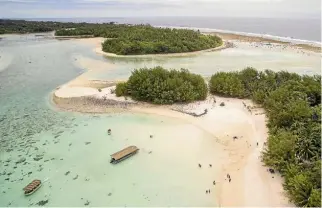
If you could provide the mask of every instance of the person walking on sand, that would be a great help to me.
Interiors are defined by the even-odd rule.
[[[208,194],[208,190],[206,190],[206,194]]]
[[[216,185],[215,179],[213,182],[213,185]]]
[[[199,168],[201,168],[202,167],[200,163],[199,164]]]
[[[212,167],[212,164],[209,164],[210,167]]]

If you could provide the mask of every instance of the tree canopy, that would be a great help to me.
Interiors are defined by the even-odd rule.
[[[74,35],[92,35],[98,37],[103,37],[108,39],[102,44],[103,51],[120,55],[132,55],[149,54],[172,53],[189,52],[202,50],[217,47],[222,45],[222,41],[218,36],[204,35],[199,32],[191,30],[183,29],[157,28],[147,25],[115,25],[110,24],[108,25],[91,25],[83,27],[79,27],[72,30],[66,30],[64,29],[56,31],[56,36],[67,35],[69,36]]]
[[[190,52],[213,48],[220,46],[223,42],[218,36],[208,35],[204,35],[197,31],[185,29],[155,28],[149,25],[139,25],[117,24],[113,22],[107,23],[75,23],[69,22],[65,23],[61,22],[54,22],[15,20],[10,20],[0,19],[0,34],[7,33],[30,33],[55,31],[55,36],[90,36],[107,38],[102,45],[102,50],[109,53],[114,53],[120,55],[131,55],[152,54],[173,53]]]
[[[266,111],[268,119],[269,136],[266,149],[263,153],[263,160],[266,164],[278,170],[285,177],[284,187],[287,191],[291,200],[298,206],[321,207],[321,76],[301,76],[297,74],[283,71],[277,72],[266,70],[261,72],[253,68],[247,68],[239,72],[220,72],[213,75],[209,82],[210,93],[226,96],[242,98],[250,98],[255,102],[262,105]]]
[[[149,102],[157,104],[170,104],[180,102],[189,102],[197,100],[202,100],[206,99],[207,95],[207,86],[203,78],[199,75],[193,74],[188,71],[184,69],[179,70],[167,70],[161,67],[150,68],[152,69],[144,68],[134,70],[126,83],[119,83],[116,87],[116,96],[130,96],[136,100]]]
[[[74,23],[70,22],[62,23],[64,22],[43,21],[34,21],[18,20],[0,19],[0,34],[13,33],[18,33],[20,34],[29,33],[48,32],[61,29],[74,28],[83,27],[87,26],[88,28],[90,25],[94,25],[96,24],[86,23]],[[113,24],[111,23],[106,23],[109,24]]]

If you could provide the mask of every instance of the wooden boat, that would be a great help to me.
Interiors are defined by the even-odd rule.
[[[28,196],[32,194],[38,190],[41,186],[42,184],[40,180],[36,179],[37,180],[34,180],[25,187],[23,188],[24,192],[25,195]]]
[[[116,164],[132,156],[138,152],[139,148],[138,148],[135,146],[130,146],[126,148],[115,153],[111,155],[111,159],[110,163],[115,164]]]

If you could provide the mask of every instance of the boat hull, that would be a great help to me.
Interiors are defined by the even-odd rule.
[[[122,158],[121,158],[118,160],[111,160],[111,162],[109,163],[116,164],[124,160],[129,158],[130,157],[134,155],[138,152],[138,150],[136,151],[131,153],[127,155]]]
[[[36,187],[33,191],[29,193],[25,193],[25,196],[27,196],[31,195],[39,189],[42,185],[41,183],[40,185]]]

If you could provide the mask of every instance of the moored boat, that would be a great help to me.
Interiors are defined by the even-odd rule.
[[[42,185],[41,180],[35,179],[37,180],[34,180],[25,187],[23,188],[24,192],[25,195],[28,196],[32,194],[38,190],[41,186]]]
[[[132,156],[138,152],[139,148],[138,148],[135,146],[130,146],[126,148],[115,153],[111,155],[111,159],[110,163],[115,164],[116,164]]]

